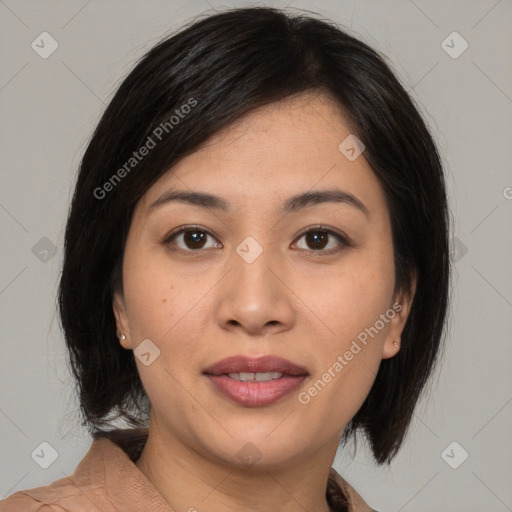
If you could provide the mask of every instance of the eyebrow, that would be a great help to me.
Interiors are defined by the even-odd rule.
[[[324,203],[340,203],[349,205],[359,210],[368,217],[369,212],[365,205],[355,196],[339,189],[328,189],[326,190],[320,190],[298,194],[287,199],[282,206],[282,210],[287,213],[291,212],[295,212],[304,208]],[[222,198],[208,193],[185,191],[167,191],[150,205],[147,214],[148,215],[157,208],[163,205],[173,202],[179,202],[187,204],[229,212],[230,207],[230,203]]]

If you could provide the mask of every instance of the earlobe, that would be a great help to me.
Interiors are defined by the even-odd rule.
[[[116,333],[120,343],[124,348],[129,349],[131,348],[128,341],[129,334],[128,323],[127,323],[125,306],[123,298],[121,298],[117,292],[114,296],[113,305],[113,310],[116,321]]]
[[[121,334],[119,337],[120,344],[126,349],[131,349],[131,347],[129,346],[125,335],[121,333]]]
[[[390,322],[389,330],[384,344],[382,358],[386,359],[396,356],[400,350],[402,332],[405,326],[410,313],[416,289],[416,275],[413,275],[409,291],[401,290],[395,297],[392,307],[395,314],[394,315]]]
[[[393,357],[398,354],[398,353],[400,349],[400,339],[391,340],[387,339],[385,342],[382,358],[383,359],[387,359]]]

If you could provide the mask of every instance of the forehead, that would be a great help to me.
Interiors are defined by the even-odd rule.
[[[383,194],[377,179],[364,158],[364,153],[351,162],[339,149],[340,143],[352,134],[351,122],[341,107],[327,97],[316,93],[304,93],[254,110],[217,133],[200,146],[194,153],[182,159],[150,188],[142,199],[140,207],[146,210],[164,193],[171,189],[208,192],[244,207],[259,207],[264,203],[281,203],[288,197],[311,190],[323,190],[336,187],[354,195],[376,207],[384,206]]]

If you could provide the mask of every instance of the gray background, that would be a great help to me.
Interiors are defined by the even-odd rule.
[[[512,511],[511,461],[512,403],[511,373],[512,275],[510,264],[512,196],[512,0],[451,1],[298,1],[271,3],[275,6],[290,6],[315,11],[339,23],[384,54],[419,105],[433,131],[445,163],[454,224],[454,290],[444,362],[416,413],[406,444],[389,468],[376,468],[363,443],[353,459],[350,448],[338,454],[334,466],[356,487],[367,501],[382,512],[473,511],[499,512]],[[137,59],[157,41],[199,13],[228,6],[244,6],[249,2],[185,1],[57,1],[37,2],[0,0],[2,63],[0,81],[2,187],[0,194],[0,220],[2,239],[0,274],[0,308],[2,317],[0,427],[0,499],[18,490],[41,486],[72,473],[91,444],[78,419],[77,406],[55,309],[55,297],[60,266],[65,222],[76,170],[91,132],[116,88]],[[44,60],[30,46],[44,30],[58,42],[58,49]],[[441,44],[455,30],[470,44],[465,52],[453,59]],[[58,458],[45,470],[30,456],[46,440],[58,453]],[[461,50],[462,40],[451,37],[446,41],[452,52]],[[464,450],[470,455],[456,470],[449,466],[460,464]],[[444,451],[454,441],[459,444]]]

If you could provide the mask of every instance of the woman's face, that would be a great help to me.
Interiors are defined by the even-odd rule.
[[[359,409],[370,390],[382,358],[394,357],[409,307],[404,297],[393,297],[395,275],[390,221],[382,189],[373,172],[350,138],[339,148],[351,132],[344,114],[326,97],[309,93],[258,109],[213,137],[196,152],[182,160],[149,189],[137,205],[127,240],[123,264],[124,296],[117,295],[114,304],[119,331],[126,335],[125,348],[135,349],[137,368],[152,406],[150,428],[157,429],[170,442],[216,461],[240,465],[250,460],[272,468],[331,452],[333,457],[343,428]],[[170,192],[212,194],[225,208],[180,200],[161,200]],[[275,355],[295,365],[295,371],[268,359],[268,365],[253,366],[242,358],[257,359]],[[238,355],[242,365],[214,367],[215,363]],[[296,200],[290,203],[290,197],[330,191],[314,200]],[[250,370],[262,381],[239,381],[254,378]]]

